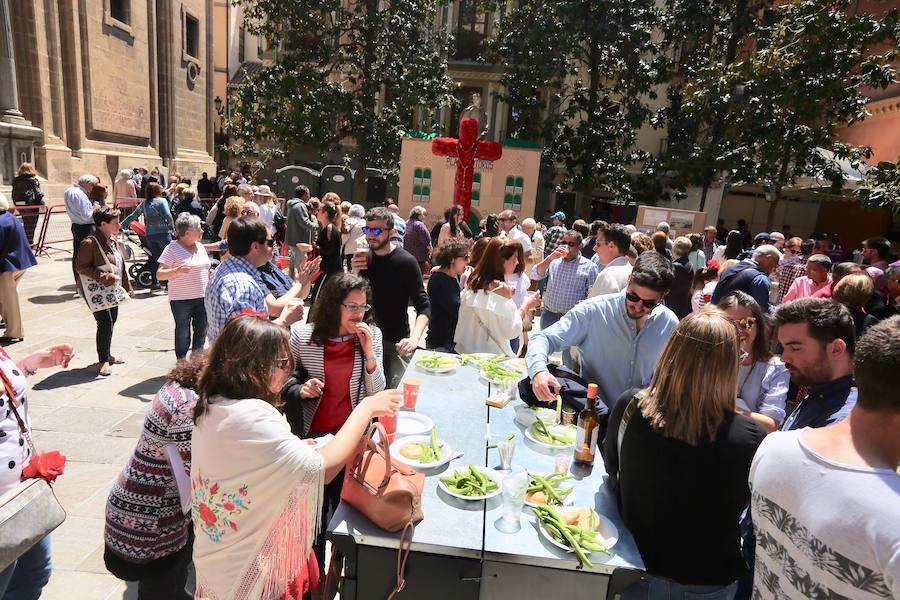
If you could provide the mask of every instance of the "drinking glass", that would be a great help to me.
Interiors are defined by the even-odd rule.
[[[502,510],[502,516],[497,525],[498,529],[508,533],[513,533],[521,528],[520,519],[529,480],[527,472],[523,467],[516,465],[511,465],[510,472],[506,474],[501,482]]]
[[[497,443],[497,447],[501,462],[500,467],[501,470],[510,470],[515,448],[515,442],[512,440],[502,440]]]

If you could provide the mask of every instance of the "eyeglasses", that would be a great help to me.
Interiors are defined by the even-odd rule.
[[[468,254],[464,254],[466,255],[459,255],[454,258],[461,259],[468,261],[470,260],[470,255]]]
[[[747,330],[753,328],[756,324],[756,319],[753,317],[747,317],[742,319],[734,321],[736,326],[740,329]]]
[[[655,308],[660,304],[660,300],[647,300],[642,298],[636,294],[632,292],[626,292],[625,296],[628,301],[633,302],[638,302],[642,303],[644,307],[651,310]]]
[[[288,364],[290,360],[290,357],[280,357],[275,360],[276,366],[280,369],[284,369]]]
[[[266,238],[268,239],[264,240],[265,245],[271,248],[273,248],[275,244],[275,239],[273,238]]]
[[[372,307],[368,304],[344,303],[342,305],[348,312],[353,313],[363,313],[368,312]]]
[[[379,228],[372,228],[364,226],[364,227],[360,228],[364,235],[370,235],[379,236],[386,230]]]

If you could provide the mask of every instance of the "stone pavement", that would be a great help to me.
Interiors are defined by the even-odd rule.
[[[113,355],[126,362],[112,367],[113,376],[99,378],[95,344],[95,321],[83,301],[75,297],[69,253],[55,252],[49,257],[39,257],[39,265],[27,271],[18,287],[24,323],[25,341],[5,347],[15,360],[53,343],[71,343],[77,352],[68,369],[42,370],[30,378],[30,411],[36,446],[42,450],[59,449],[67,458],[66,473],[56,481],[55,490],[69,517],[52,535],[53,573],[42,597],[48,600],[95,600],[136,598],[136,591],[106,572],[103,562],[103,535],[105,502],[112,483],[134,449],[147,408],[174,362],[174,324],[165,293],[138,290],[135,299],[121,306],[113,338]]]

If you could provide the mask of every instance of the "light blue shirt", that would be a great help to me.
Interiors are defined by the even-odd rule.
[[[658,358],[679,320],[671,310],[660,304],[645,320],[639,332],[635,321],[628,316],[623,292],[599,296],[581,302],[549,328],[530,337],[526,359],[529,376],[534,377],[537,373],[547,370],[547,362],[550,354],[575,346],[580,350],[582,378],[599,385],[600,397],[611,409],[618,398],[630,388],[649,386]]]
[[[74,185],[64,191],[64,200],[67,213],[72,223],[94,225],[93,216],[93,207],[87,195],[79,185]]]

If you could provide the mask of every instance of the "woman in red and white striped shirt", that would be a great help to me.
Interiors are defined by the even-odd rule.
[[[176,238],[164,250],[159,259],[160,267],[156,276],[161,280],[169,281],[168,290],[170,305],[175,322],[175,353],[178,360],[185,358],[189,349],[199,350],[204,347],[207,330],[207,320],[204,300],[211,264],[209,257],[201,241],[202,233],[200,217],[189,213],[181,213],[175,222]]]

